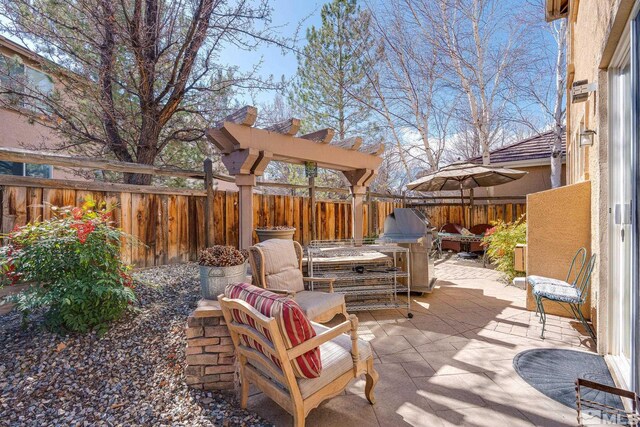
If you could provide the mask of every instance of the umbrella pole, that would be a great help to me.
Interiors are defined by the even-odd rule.
[[[462,182],[461,181],[460,186],[461,203],[462,209],[462,220],[463,224],[462,224],[466,229],[466,220],[465,209],[464,198]]]
[[[475,189],[471,188],[469,193],[470,195],[470,209],[469,228],[470,228],[474,226],[473,216],[474,204],[474,190]]]

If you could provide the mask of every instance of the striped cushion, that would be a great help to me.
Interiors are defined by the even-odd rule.
[[[225,296],[232,299],[240,299],[248,303],[262,314],[268,317],[275,318],[282,335],[286,348],[290,349],[316,336],[316,332],[300,307],[296,302],[285,296],[281,296],[267,290],[245,283],[227,285],[225,292]],[[322,368],[319,346],[291,361],[295,376],[299,378],[316,378],[320,376]],[[252,318],[237,310],[231,310],[232,318],[237,322],[248,325],[261,333],[268,340],[272,342],[272,338],[268,332],[257,325]],[[243,335],[241,338],[246,345],[259,351],[274,362],[281,369],[281,362],[275,356],[249,337]]]

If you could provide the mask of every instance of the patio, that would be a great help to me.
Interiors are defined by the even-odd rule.
[[[541,341],[538,317],[525,309],[525,291],[500,282],[500,274],[473,261],[461,261],[451,256],[437,263],[436,270],[439,281],[432,294],[413,298],[413,319],[408,319],[399,311],[393,310],[358,313],[361,337],[371,342],[375,353],[375,361],[380,377],[376,390],[376,404],[371,407],[364,397],[363,380],[357,380],[341,395],[327,401],[308,415],[308,426],[331,425],[386,426],[410,425],[417,426],[575,425],[575,411],[548,398],[524,382],[512,368],[512,358],[523,350],[542,347],[565,348],[593,351],[593,342],[577,323],[557,316],[549,316],[546,339]],[[291,425],[292,417],[261,393],[253,391],[247,408],[279,426]]]

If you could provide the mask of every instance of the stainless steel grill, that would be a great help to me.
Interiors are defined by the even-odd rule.
[[[436,281],[434,274],[434,263],[430,255],[433,238],[432,228],[428,219],[418,210],[407,208],[396,208],[385,220],[382,240],[389,243],[394,243],[409,249],[410,264],[410,287],[412,292],[431,292]]]

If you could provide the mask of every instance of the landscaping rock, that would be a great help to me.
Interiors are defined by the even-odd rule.
[[[61,336],[43,329],[41,317],[35,314],[27,328],[21,327],[21,314],[13,312],[0,316],[0,425],[16,426],[67,425],[127,425],[260,426],[271,425],[256,415],[241,409],[230,395],[208,390],[196,390],[188,388],[184,370],[186,363],[186,348],[185,323],[200,299],[199,268],[194,263],[148,269],[135,273],[138,303],[134,311],[115,324],[102,337],[95,334]],[[233,375],[211,371],[207,375]],[[217,325],[192,324],[197,328]]]

